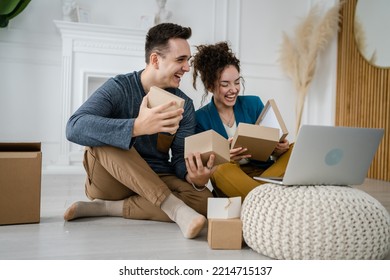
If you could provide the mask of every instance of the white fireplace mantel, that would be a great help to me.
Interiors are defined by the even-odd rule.
[[[62,115],[60,149],[60,154],[56,163],[47,167],[48,171],[71,173],[77,173],[82,172],[82,159],[83,147],[69,142],[66,138],[65,133],[66,123],[71,115],[89,96],[93,91],[97,87],[110,77],[114,76],[120,73],[126,73],[141,69],[145,66],[144,51],[144,46],[146,31],[137,29],[130,29],[121,27],[62,21],[53,21],[61,34],[62,42],[62,82],[61,86],[62,98]]]
[[[132,55],[132,54],[139,55],[139,54],[143,55],[144,47],[145,31],[137,29],[129,29],[121,27],[72,22],[60,21],[54,21],[54,22],[61,34],[63,42],[63,51],[89,52],[112,53],[118,53]],[[65,42],[69,40],[71,42]]]

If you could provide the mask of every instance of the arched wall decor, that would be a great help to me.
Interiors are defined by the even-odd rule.
[[[357,47],[354,36],[354,17],[357,0],[349,0],[345,2],[341,12],[342,21],[338,39],[337,91],[336,104],[336,125],[341,126],[351,126],[381,128],[385,128],[385,134],[368,173],[368,178],[390,181],[390,77],[390,69],[380,68],[370,65],[361,55]]]

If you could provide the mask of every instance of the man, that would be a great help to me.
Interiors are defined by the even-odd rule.
[[[184,160],[184,138],[195,133],[195,115],[192,100],[178,89],[182,76],[189,71],[190,48],[187,41],[191,34],[191,29],[171,23],[162,23],[151,28],[146,36],[145,51],[146,68],[140,71],[117,76],[108,80],[72,115],[67,124],[66,133],[68,140],[86,146],[84,157],[84,166],[87,174],[86,185],[86,195],[93,201],[85,202],[75,202],[65,212],[64,219],[69,221],[77,218],[95,216],[120,216],[131,219],[145,219],[159,221],[175,221],[186,238],[195,238],[206,223],[207,198],[213,195],[206,187],[200,192],[196,186],[204,186],[209,179],[214,157],[210,157],[206,167],[202,165],[200,155],[191,154]],[[168,103],[152,108],[148,108],[148,98],[147,94],[152,86],[160,87],[184,99],[184,108],[168,110],[175,102]],[[159,136],[174,135],[170,148],[172,156],[158,148]]]

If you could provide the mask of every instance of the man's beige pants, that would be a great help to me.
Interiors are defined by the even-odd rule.
[[[89,199],[116,200],[124,200],[123,213],[123,218],[162,221],[172,221],[160,208],[161,203],[172,193],[179,198],[190,207],[202,215],[207,215],[207,199],[213,195],[207,188],[203,191],[196,191],[191,184],[171,174],[156,174],[134,148],[126,150],[108,146],[102,147],[86,147],[84,155],[84,165],[87,175],[85,187],[86,193]]]

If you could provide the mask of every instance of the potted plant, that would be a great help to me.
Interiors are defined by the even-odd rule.
[[[1,1],[0,2],[0,28],[3,28],[8,26],[9,20],[13,18],[23,11],[27,5],[28,5],[31,0],[3,0]]]

